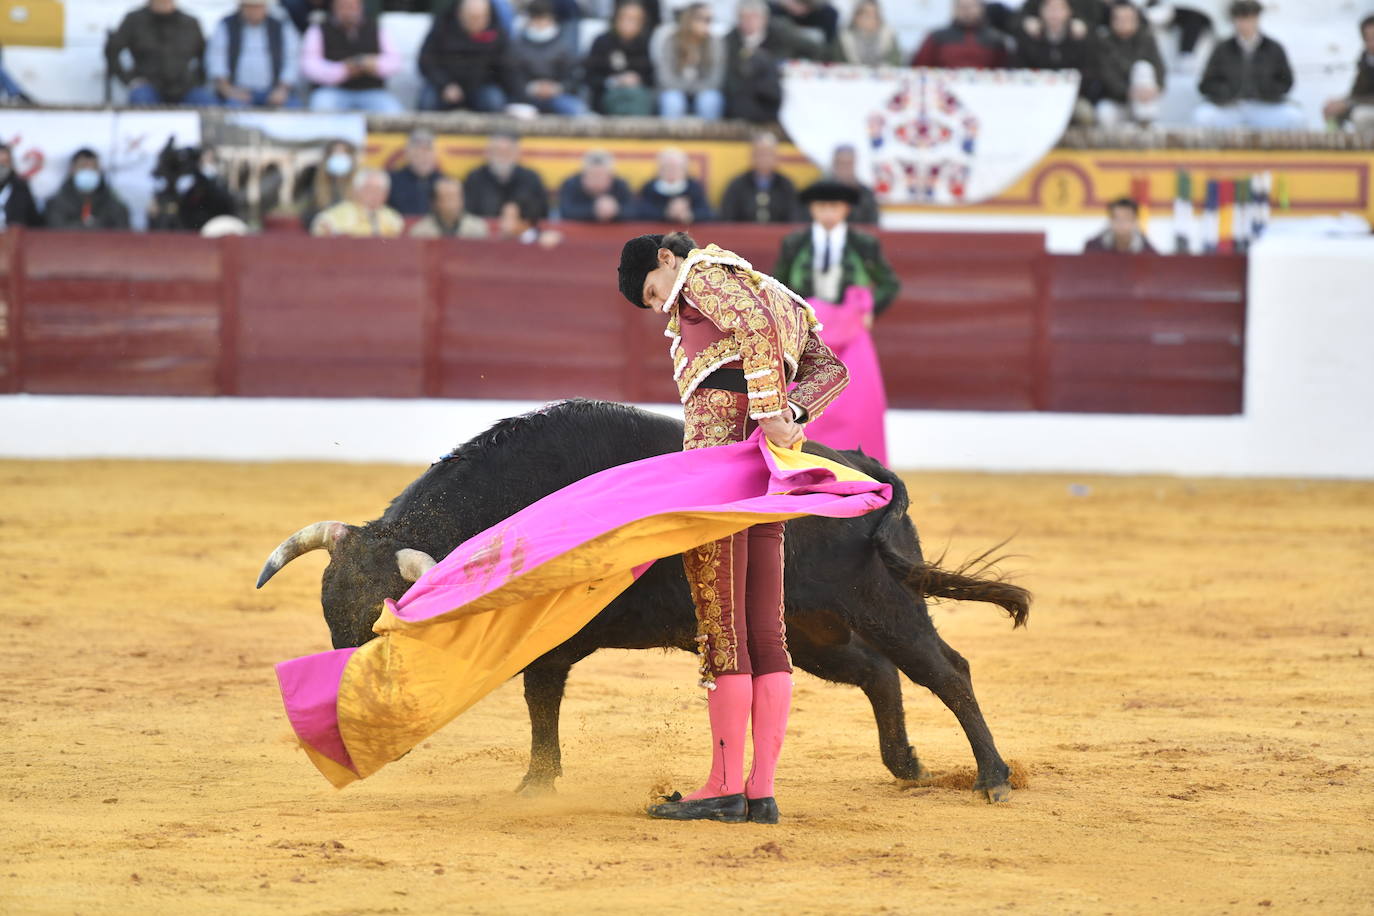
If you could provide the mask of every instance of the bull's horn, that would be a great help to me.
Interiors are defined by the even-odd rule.
[[[426,572],[436,565],[436,560],[429,554],[419,550],[406,548],[396,551],[396,558],[401,576],[408,582],[415,582]]]
[[[318,549],[324,549],[331,552],[350,527],[341,521],[320,521],[304,527],[286,539],[275,549],[266,562],[257,580],[256,588],[260,588],[286,564],[305,553]]]

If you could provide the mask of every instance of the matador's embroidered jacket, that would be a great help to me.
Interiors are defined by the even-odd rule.
[[[739,362],[746,377],[751,419],[758,420],[781,415],[792,403],[806,420],[816,419],[848,384],[848,371],[817,334],[821,327],[810,305],[777,280],[755,270],[748,261],[717,246],[708,244],[704,249],[694,249],[683,262],[675,285],[662,308],[670,317],[664,334],[671,338],[670,352],[681,399],[685,403],[701,382],[715,370]],[[796,383],[789,394],[788,383]]]

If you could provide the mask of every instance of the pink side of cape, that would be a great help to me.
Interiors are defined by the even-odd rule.
[[[874,308],[871,290],[852,285],[846,291],[843,305],[834,305],[815,298],[809,299],[824,327],[821,337],[848,369],[850,378],[848,386],[817,420],[807,425],[807,437],[837,449],[862,449],[868,455],[887,464],[887,449],[884,419],[887,403],[879,364],[871,333],[864,325],[864,319]]]

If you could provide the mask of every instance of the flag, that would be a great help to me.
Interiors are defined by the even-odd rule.
[[[1176,192],[1174,204],[1174,216],[1175,254],[1188,254],[1192,252],[1191,239],[1195,222],[1195,213],[1192,201],[1192,175],[1186,170],[1179,169],[1176,175]]]
[[[1217,211],[1218,217],[1217,244],[1216,250],[1221,253],[1233,253],[1235,249],[1235,215],[1234,208],[1235,186],[1232,181],[1222,180],[1216,182],[1218,189]]]

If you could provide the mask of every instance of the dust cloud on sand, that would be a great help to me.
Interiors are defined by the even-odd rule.
[[[418,472],[415,467],[0,461],[0,564],[6,634],[0,658],[0,911],[7,913],[330,913],[751,911],[755,912],[1374,913],[1374,766],[1369,760],[1374,712],[1374,484],[911,474],[913,514],[929,551],[968,556],[1013,533],[1014,562],[1038,598],[1025,632],[985,605],[943,605],[933,609],[944,636],[971,661],[977,693],[1002,751],[1026,785],[1001,807],[973,800],[971,753],[952,715],[922,688],[905,685],[908,725],[933,784],[900,787],[881,765],[869,706],[860,692],[799,675],[792,729],[779,774],[779,827],[651,822],[640,813],[655,787],[692,788],[707,763],[706,717],[688,654],[602,651],[574,669],[563,711],[564,776],[554,797],[516,797],[530,738],[520,684],[512,681],[401,761],[342,793],[331,789],[294,745],[281,709],[270,665],[329,647],[317,600],[323,553],[299,559],[258,593],[252,587],[262,560],[284,535],[315,519],[369,520]]]

